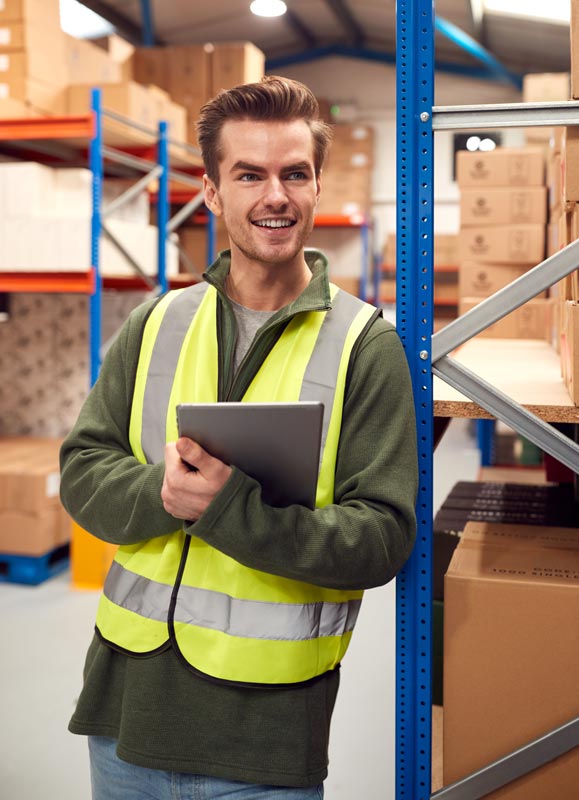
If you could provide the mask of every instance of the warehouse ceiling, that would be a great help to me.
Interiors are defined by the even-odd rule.
[[[394,57],[396,34],[395,0],[286,0],[289,13],[277,18],[258,18],[249,11],[249,0],[212,0],[206,3],[195,0],[80,0],[84,4],[114,24],[119,33],[142,45],[152,33],[156,44],[178,44],[249,40],[265,52],[270,69],[297,60],[303,61],[323,54],[336,53],[386,61]],[[497,79],[509,80],[509,72],[519,76],[526,72],[568,71],[570,67],[568,26],[514,18],[482,12],[483,0],[437,0],[436,13],[440,24],[435,39],[436,60],[440,67],[475,75],[477,70],[491,70]],[[458,44],[461,31],[468,35],[466,43]]]

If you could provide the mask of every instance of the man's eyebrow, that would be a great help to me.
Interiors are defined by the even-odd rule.
[[[260,172],[260,173],[265,171],[262,167],[243,161],[237,161],[232,165],[231,172],[239,171],[239,170],[251,172]]]

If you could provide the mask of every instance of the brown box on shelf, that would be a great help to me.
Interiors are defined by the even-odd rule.
[[[184,45],[165,48],[165,60],[169,63],[168,86],[155,81],[149,81],[167,89],[173,99],[197,113],[201,105],[211,97],[211,54],[210,49],[203,45]]]
[[[545,251],[545,225],[496,225],[491,227],[477,226],[460,228],[460,245],[461,261],[473,261],[491,263],[518,264],[536,264],[543,260]]]
[[[59,452],[61,441],[53,439],[11,437],[0,440],[0,554],[41,555],[70,540],[70,522],[59,500]]]
[[[265,75],[265,54],[251,42],[229,42],[212,44],[211,57],[211,83],[210,96],[214,96],[222,89],[228,89],[241,84],[257,82]]]
[[[205,270],[208,265],[207,254],[207,248],[208,240],[206,227],[203,225],[195,225],[191,226],[184,226],[179,229],[179,242],[181,247],[194,268],[200,274]],[[229,248],[229,241],[227,233],[221,220],[218,220],[216,228],[216,240],[215,245],[216,253]],[[181,263],[180,272],[188,272],[186,265]]]
[[[460,218],[462,226],[480,225],[543,224],[547,223],[547,187],[529,187],[524,189],[508,188],[462,189],[460,197]]]
[[[532,546],[511,540],[509,546],[462,543],[456,548],[445,578],[444,671],[444,785],[454,782],[567,722],[579,714],[579,703],[575,686],[579,660],[579,639],[569,634],[567,622],[579,613],[579,549],[573,542],[565,549],[544,544]],[[579,767],[579,750],[573,750],[488,796],[494,800],[543,800],[547,797],[574,798]]]
[[[47,26],[48,29],[60,29],[60,5],[59,0],[3,0],[0,4],[0,23],[7,21],[19,21],[36,24],[40,23]]]
[[[570,397],[575,406],[579,406],[579,302],[572,300],[564,300],[560,306],[561,315],[560,326],[560,354],[562,375]]]
[[[453,267],[458,266],[460,262],[459,245],[459,236],[456,234],[434,233],[434,242],[433,263],[434,267]],[[383,263],[391,267],[395,266],[396,260],[396,235],[390,232],[387,237],[383,252]]]
[[[64,45],[68,74],[68,84],[86,84],[99,85],[105,83],[120,83],[122,79],[122,73],[120,65],[110,56],[108,52],[86,40],[82,40],[64,34]]]
[[[459,268],[459,292],[461,297],[488,297],[526,273],[533,265],[492,264],[464,261]],[[543,292],[537,297],[545,297],[547,292]]]
[[[558,73],[531,73],[523,76],[523,82],[522,99],[524,103],[534,103],[555,101],[566,101],[571,98],[570,75],[567,71]],[[528,142],[541,142],[548,143],[555,129],[550,126],[533,126],[525,128],[525,137]]]
[[[367,125],[342,124],[333,126],[334,134],[328,157],[327,169],[342,170],[369,169],[373,166],[374,152],[374,129]]]
[[[487,152],[469,152],[465,150],[457,152],[456,167],[457,181],[460,187],[504,187],[539,186],[545,184],[545,156],[543,148],[539,147],[528,146],[520,148],[500,148]]]
[[[570,31],[570,45],[571,67],[571,97],[579,100],[579,0],[571,0]]]
[[[563,202],[562,177],[562,155],[560,151],[557,153],[552,153],[547,162],[547,178],[548,204],[550,215],[560,208]]]
[[[13,77],[7,82],[0,72],[0,104],[5,100],[15,100],[28,106],[35,113],[50,115],[64,115],[67,109],[66,100],[66,89],[22,76]]]
[[[139,47],[135,49],[131,59],[132,65],[132,80],[136,81],[145,85],[155,85],[168,91],[170,90],[170,84],[171,50],[174,48],[162,47]]]
[[[0,44],[0,81],[9,83],[13,80],[24,78],[39,80],[58,86],[64,87],[69,80],[64,41],[64,35],[47,34],[40,26],[31,25],[26,28],[26,43],[22,48],[4,51]]]
[[[25,119],[44,116],[42,111],[33,108],[28,102],[7,97],[5,98],[0,98],[0,119]]]
[[[106,84],[102,86],[102,102],[103,108],[110,110],[153,129],[156,123],[154,99],[146,87],[135,81],[115,84]],[[68,113],[73,115],[77,114],[81,115],[89,113],[91,88],[86,85],[71,85],[66,89],[67,107]]]
[[[573,202],[579,202],[579,126],[564,127],[563,143],[561,155],[562,161],[562,165],[561,174],[562,178],[561,195],[562,203]]]
[[[371,174],[369,170],[361,169],[350,171],[329,168],[328,171],[324,170],[321,181],[322,188],[320,200],[317,209],[317,214],[339,214],[350,215],[354,213],[365,213],[371,205]]]
[[[550,299],[536,299],[529,301],[506,316],[494,323],[484,330],[478,336],[491,338],[550,339],[553,310],[553,305]],[[459,303],[459,314],[462,315],[480,303],[482,298],[461,297]]]

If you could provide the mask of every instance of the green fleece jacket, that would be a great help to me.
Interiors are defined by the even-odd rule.
[[[349,364],[336,471],[335,504],[313,511],[304,507],[274,508],[262,502],[258,484],[237,468],[201,518],[186,530],[249,567],[330,588],[361,589],[383,585],[394,577],[410,554],[415,536],[415,501],[417,485],[416,436],[411,387],[406,359],[395,328],[378,316],[362,333]],[[302,787],[319,784],[327,775],[329,725],[338,689],[339,671],[335,670],[310,683],[290,688],[242,688],[198,677],[169,649],[151,657],[132,657],[113,650],[95,635],[86,658],[83,689],[69,727],[73,733],[115,737],[121,759],[146,767],[210,775],[252,783]],[[143,465],[134,458],[129,443],[129,419],[143,327],[155,300],[134,310],[106,355],[99,377],[61,451],[61,497],[67,511],[84,528],[105,541],[126,545],[174,531],[175,519],[164,510],[160,496],[165,464]],[[255,372],[289,320],[302,311],[321,310],[331,307],[325,257],[314,251],[306,251],[313,278],[304,292],[292,303],[279,311],[260,329],[236,376],[232,371],[236,321],[222,287],[229,268],[229,252],[224,252],[205,276],[219,291],[217,323],[220,338],[219,399],[240,400]]]

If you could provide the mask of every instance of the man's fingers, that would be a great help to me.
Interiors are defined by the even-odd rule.
[[[209,475],[216,470],[220,470],[223,466],[223,462],[213,456],[209,453],[196,442],[186,437],[182,437],[176,441],[176,448],[179,455],[183,460],[204,474]]]

